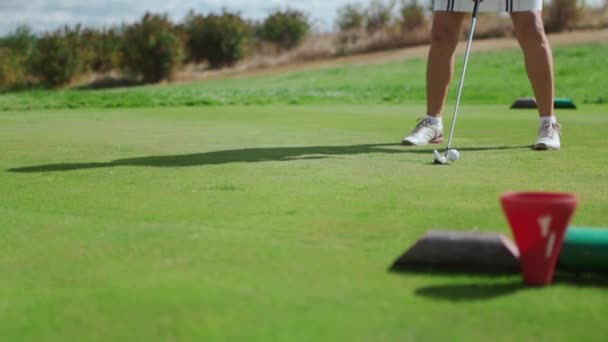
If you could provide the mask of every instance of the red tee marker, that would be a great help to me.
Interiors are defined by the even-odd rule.
[[[544,286],[552,283],[556,262],[561,248],[564,235],[577,204],[578,200],[575,195],[566,193],[532,192],[508,192],[500,196],[501,204],[520,252],[520,263],[524,281],[527,285]]]

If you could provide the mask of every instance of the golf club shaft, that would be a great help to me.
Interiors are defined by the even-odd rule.
[[[446,153],[451,149],[453,136],[455,125],[460,103],[466,72],[473,38],[475,28],[477,19],[477,15],[479,4],[482,0],[475,0],[474,10],[473,8],[471,23],[465,54],[464,62],[460,79],[455,107],[451,123],[450,131]]]

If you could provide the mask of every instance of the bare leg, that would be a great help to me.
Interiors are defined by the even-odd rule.
[[[431,44],[428,56],[427,65],[427,72],[426,76],[427,80],[427,114],[437,117],[441,116],[454,68],[454,53],[459,41],[461,29],[465,13],[455,13],[436,11],[433,15],[433,21],[431,35]]]
[[[535,95],[540,117],[553,115],[554,88],[553,65],[552,51],[549,44],[544,30],[541,11],[528,11],[526,12],[515,12],[510,15],[512,19],[518,41],[524,53],[526,70]]]

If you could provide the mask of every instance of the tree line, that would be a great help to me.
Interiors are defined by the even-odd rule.
[[[93,72],[104,73],[114,70],[119,70],[132,78],[146,82],[158,82],[164,80],[171,80],[177,68],[186,63],[207,63],[212,69],[232,65],[254,50],[256,45],[262,42],[273,44],[282,49],[290,49],[298,45],[308,33],[311,27],[308,16],[302,11],[286,9],[273,11],[265,20],[258,22],[247,21],[240,14],[226,11],[204,15],[191,11],[181,23],[173,23],[166,14],[147,13],[135,23],[103,28],[88,28],[78,25],[72,27],[66,26],[60,29],[37,36],[28,25],[21,25],[8,35],[0,39],[0,88],[15,87],[36,84],[48,87],[59,87],[67,84],[78,76]]]
[[[284,51],[296,48],[311,31],[311,22],[308,14],[302,11],[288,8],[275,10],[260,22],[247,20],[238,13],[225,10],[219,13],[201,14],[191,10],[181,22],[175,24],[164,14],[147,13],[134,23],[102,28],[88,28],[81,25],[70,26],[36,35],[28,25],[22,25],[0,40],[0,89],[17,89],[21,87],[41,86],[54,88],[63,86],[83,75],[116,71],[134,80],[146,83],[153,83],[172,79],[181,65],[206,63],[209,68],[219,68],[232,65],[265,46],[272,45],[276,50]],[[431,2],[418,0],[370,0],[366,6],[358,2],[348,3],[338,8],[334,25],[339,32],[362,30],[372,32],[397,25],[404,30],[413,30],[427,25]],[[575,21],[580,11],[576,0],[554,0],[548,10],[546,26],[553,31],[567,29],[570,24]]]

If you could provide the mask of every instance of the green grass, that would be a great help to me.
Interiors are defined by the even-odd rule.
[[[588,226],[608,226],[608,150],[604,148],[608,131],[608,105],[587,105],[576,111],[557,113],[564,128],[562,152],[541,153],[530,151],[538,122],[533,111],[508,111],[505,103],[493,106],[463,103],[454,145],[461,150],[461,160],[452,166],[431,166],[431,148],[405,148],[396,144],[423,110],[421,105],[287,105],[172,108],[5,111],[0,114],[0,335],[4,341],[163,341],[175,340],[312,341],[367,341],[446,340],[538,341],[604,340],[608,303],[605,283],[562,281],[551,287],[536,289],[521,288],[519,276],[486,277],[473,275],[394,274],[386,271],[393,260],[430,227],[509,232],[498,203],[498,194],[508,190],[553,190],[577,192],[581,201],[573,223]],[[135,90],[135,96],[163,91],[169,94],[211,86],[206,84]],[[484,95],[494,89],[480,81],[474,71],[471,83]],[[363,70],[385,70],[386,78],[398,65],[355,68]],[[61,104],[68,91],[57,100],[41,95],[41,103]],[[220,90],[238,86],[235,81],[214,82]],[[594,95],[595,85],[571,91]],[[311,72],[310,81],[331,71]],[[254,80],[246,80],[243,89],[253,86]]]
[[[377,104],[420,103],[424,97],[424,83],[425,61],[421,59],[412,59],[407,61],[377,65],[351,65],[310,71],[294,72],[273,76],[211,81],[200,83],[90,91],[75,90],[57,91],[33,91],[17,93],[0,94],[0,110],[87,108],[202,106],[232,105],[307,104]],[[510,103],[517,97],[532,96],[531,88],[525,74],[522,55],[518,49],[507,52],[487,53],[472,53],[463,99],[467,103],[489,104],[500,103]],[[608,51],[608,44],[562,47],[554,48],[556,88],[556,97],[570,97],[578,104],[608,103],[608,71],[605,62]],[[458,57],[457,70],[459,70],[462,58]],[[456,91],[451,91],[452,98]]]

